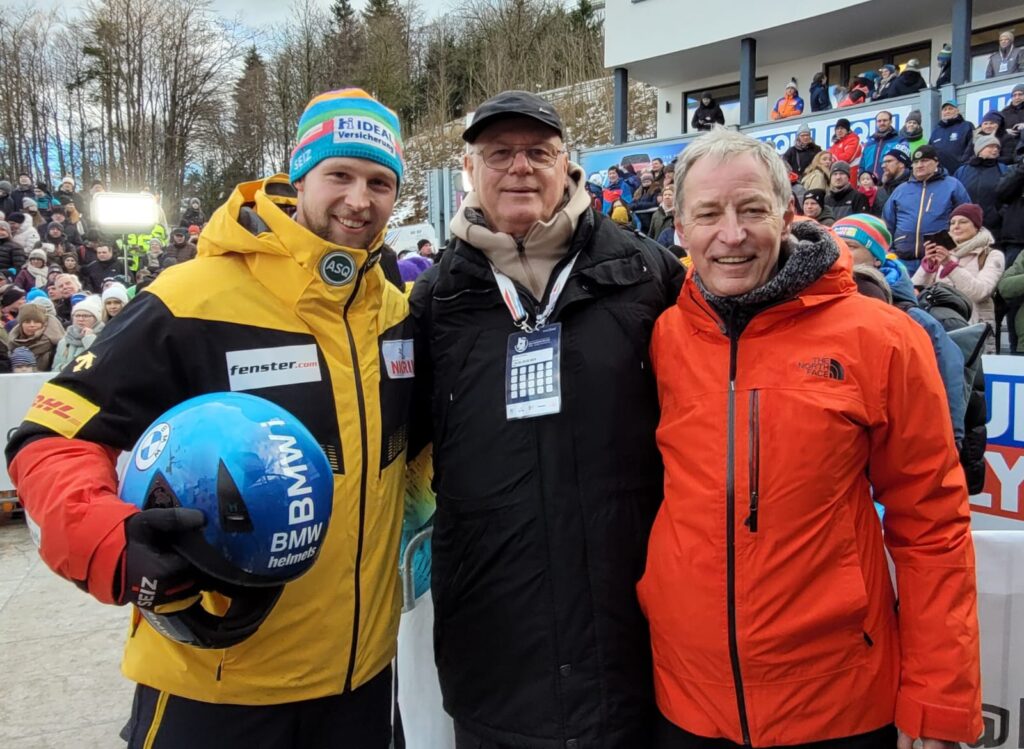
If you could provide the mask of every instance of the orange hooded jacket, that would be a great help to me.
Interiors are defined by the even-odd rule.
[[[637,589],[650,624],[658,705],[668,719],[692,733],[760,747],[806,743],[865,733],[893,722],[910,735],[969,742],[981,735],[979,649],[974,564],[965,481],[950,430],[948,408],[931,346],[925,332],[900,310],[857,294],[846,250],[828,272],[792,300],[764,309],[733,339],[689,276],[677,302],[656,323],[651,347],[662,410],[657,436],[665,465],[665,498],[652,530],[645,573]],[[895,563],[898,607],[885,555],[886,546]],[[884,537],[872,499],[885,505]]]

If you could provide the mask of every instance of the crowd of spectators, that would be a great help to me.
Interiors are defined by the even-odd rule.
[[[940,118],[929,134],[923,130],[921,112],[912,110],[899,124],[889,110],[877,112],[873,130],[864,139],[842,115],[835,120],[830,143],[816,143],[813,130],[802,123],[791,146],[781,156],[789,170],[796,212],[827,226],[854,215],[870,215],[882,221],[890,237],[885,251],[900,262],[919,289],[941,283],[960,292],[971,303],[969,322],[988,322],[996,329],[986,348],[996,350],[1004,323],[1008,333],[1010,353],[1024,354],[1024,340],[1017,335],[1018,326],[1024,331],[1024,260],[1017,262],[1024,247],[1024,84],[1014,85],[1006,107],[986,113],[977,126],[963,117],[956,100],[942,102]],[[632,231],[643,233],[683,257],[685,253],[673,227],[672,174],[674,166],[653,158],[650,168],[638,172],[629,164],[610,164],[604,177],[594,173],[586,185],[595,207]],[[877,99],[904,94],[907,87],[924,87],[914,60],[903,70],[884,68],[873,94]],[[692,122],[700,130],[722,124],[721,109],[706,92]],[[793,80],[772,112],[785,116],[805,107]],[[1012,61],[1012,37],[1003,37],[1010,45],[992,58],[1007,54]],[[824,74],[815,77],[815,86],[827,86]],[[1001,75],[1001,63],[989,65]],[[812,107],[818,97],[812,86]]]
[[[66,176],[54,191],[44,182],[33,182],[31,174],[21,173],[14,184],[0,179],[0,373],[59,370],[87,350],[107,322],[119,313],[139,289],[143,288],[168,267],[194,258],[204,216],[198,200],[192,199],[184,206],[179,224],[172,229],[166,245],[159,237],[166,236],[162,225],[145,244],[129,244],[123,237],[107,236],[91,223],[88,213],[89,204],[77,190],[74,178]],[[105,188],[97,181],[90,189],[89,200]]]

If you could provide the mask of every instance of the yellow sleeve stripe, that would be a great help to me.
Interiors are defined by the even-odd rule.
[[[83,426],[99,412],[99,407],[77,394],[63,387],[46,382],[41,388],[27,414],[25,420],[45,427],[69,439],[75,437]]]

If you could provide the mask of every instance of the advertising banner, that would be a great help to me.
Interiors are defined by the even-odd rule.
[[[1002,529],[1024,531],[1024,507],[1021,496],[1024,485],[1024,357],[990,355],[983,358],[986,381],[986,398],[988,410],[986,464],[986,483],[983,491],[971,497],[972,525],[975,529],[995,530]]]

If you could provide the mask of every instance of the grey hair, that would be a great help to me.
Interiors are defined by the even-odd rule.
[[[67,273],[60,273],[53,282],[56,284],[63,280],[70,280],[73,284],[78,292],[83,289],[80,279],[76,275]]]
[[[772,145],[735,131],[717,125],[711,131],[696,138],[683,150],[677,161],[674,177],[675,195],[675,211],[678,217],[683,215],[684,193],[684,183],[689,172],[700,159],[707,158],[720,163],[748,154],[765,167],[772,187],[774,201],[780,215],[787,209],[792,198],[792,190],[789,180],[788,169]]]

